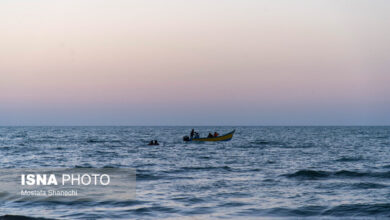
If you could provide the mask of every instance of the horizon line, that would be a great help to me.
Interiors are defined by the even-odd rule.
[[[341,125],[270,125],[264,124],[266,125],[0,125],[0,127],[389,127],[390,125],[347,125],[349,124]]]

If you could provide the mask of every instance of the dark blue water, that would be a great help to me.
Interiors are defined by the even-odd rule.
[[[181,138],[190,132],[191,127],[0,127],[0,168],[43,167],[129,167],[137,169],[137,199],[128,201],[86,202],[30,202],[10,201],[0,198],[0,215],[12,215],[66,219],[125,218],[149,219],[162,218],[196,218],[203,219],[226,218],[288,217],[363,218],[390,218],[390,127],[203,127],[195,128],[203,135],[216,130],[223,133],[236,129],[236,133],[231,142],[194,144],[182,143]],[[147,142],[152,139],[158,139],[161,146],[148,146]]]

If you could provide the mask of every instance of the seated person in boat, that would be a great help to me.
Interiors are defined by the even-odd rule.
[[[159,145],[158,141],[156,140],[151,140],[148,145]]]
[[[197,132],[195,132],[195,136],[194,137],[195,139],[199,138],[199,133]]]
[[[218,137],[219,135],[219,133],[215,132],[214,133],[214,137]]]
[[[212,138],[214,136],[210,133],[209,132],[208,138]]]

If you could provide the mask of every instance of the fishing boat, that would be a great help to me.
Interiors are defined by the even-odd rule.
[[[228,141],[232,139],[233,135],[235,132],[235,130],[234,130],[230,132],[223,135],[222,135],[215,137],[197,138],[191,138],[187,136],[184,136],[183,139],[185,141],[191,141],[204,142],[208,141],[213,142],[224,141]]]

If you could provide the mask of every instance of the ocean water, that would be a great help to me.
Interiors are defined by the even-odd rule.
[[[100,201],[78,202],[42,201],[36,202],[6,200],[0,192],[0,217],[9,215],[61,219],[118,219],[122,218],[149,219],[175,218],[180,219],[205,219],[226,218],[239,219],[262,218],[353,218],[390,218],[390,127],[195,127],[203,136],[210,132],[217,131],[221,134],[237,129],[232,141],[215,143],[183,143],[182,136],[189,134],[191,127],[0,127],[0,168],[79,167],[123,167],[136,169],[136,199],[125,201]],[[158,139],[160,146],[147,146],[150,139]]]

